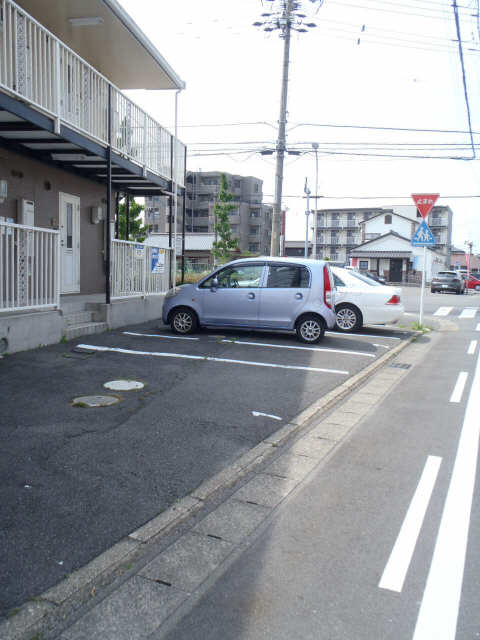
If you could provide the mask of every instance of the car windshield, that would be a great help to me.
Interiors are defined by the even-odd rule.
[[[444,271],[440,271],[437,273],[437,277],[443,277],[454,278],[458,277],[456,273],[452,272]]]
[[[350,270],[349,274],[354,277],[362,281],[371,286],[383,286],[378,282],[373,279],[374,278],[369,277],[357,272],[351,271]]]

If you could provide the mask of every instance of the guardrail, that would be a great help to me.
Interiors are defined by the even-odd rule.
[[[62,121],[106,146],[109,142],[108,129],[108,93],[111,86],[112,147],[132,161],[165,178],[174,180],[183,187],[185,165],[184,158],[185,146],[126,96],[121,91],[15,3],[11,0],[0,0],[0,86],[20,97],[54,118]],[[171,146],[175,144],[176,166],[171,166]]]
[[[58,308],[60,300],[60,286],[59,263],[60,250],[59,231],[10,223],[0,222],[0,311],[15,311],[32,310],[46,308]]]
[[[112,240],[111,263],[111,299],[154,295],[166,292],[169,287],[172,258],[172,250],[123,240]]]

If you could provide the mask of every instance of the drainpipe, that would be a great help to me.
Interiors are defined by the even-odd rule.
[[[185,221],[186,213],[186,170],[187,154],[187,150],[185,147],[184,156],[184,191],[182,211],[182,284],[184,283],[185,271],[185,241],[186,219]]]
[[[176,273],[177,269],[176,260],[177,234],[178,195],[177,172],[177,150],[178,128],[178,95],[182,89],[178,89],[175,93],[175,115],[174,138],[173,148],[172,167],[172,181],[174,180],[173,198],[174,198],[174,234],[173,269],[173,288],[176,289]]]

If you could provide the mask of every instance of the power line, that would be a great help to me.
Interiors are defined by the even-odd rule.
[[[404,196],[406,195],[398,196],[387,195],[377,196],[359,196],[351,195],[345,196],[323,195],[319,195],[316,197],[323,199],[339,200],[343,199],[362,200],[384,200],[403,199],[411,201],[411,196]],[[480,194],[474,194],[472,195],[442,195],[442,200],[451,199],[469,199],[480,198]],[[303,199],[305,195],[284,195],[283,197],[291,199]],[[272,197],[271,194],[265,194],[264,192],[263,197],[267,198]]]
[[[463,55],[463,51],[460,27],[458,13],[457,1],[453,0],[453,5],[456,28],[458,41],[460,61],[461,61],[462,79],[464,91],[465,100],[467,111],[467,116],[469,128],[472,151],[473,158],[475,158],[475,148],[473,138],[472,130],[470,109],[467,85],[466,80],[465,69]]]
[[[444,19],[444,15],[427,15],[419,13],[408,12],[400,11],[396,11],[392,9],[378,7],[374,7],[349,3],[341,0],[331,0],[331,4],[345,6],[357,9],[362,9],[392,13],[397,14],[414,17],[421,17],[431,19]],[[476,14],[473,14],[470,16],[476,18]]]

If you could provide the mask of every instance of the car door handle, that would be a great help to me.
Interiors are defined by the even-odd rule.
[[[250,292],[247,297],[252,300],[255,298],[255,294],[252,292]]]
[[[296,293],[295,296],[295,298],[299,300],[303,298],[303,297],[302,293]]]

